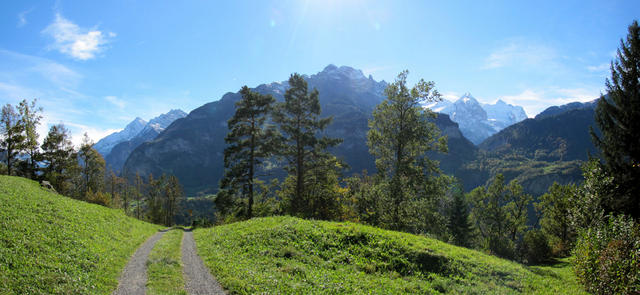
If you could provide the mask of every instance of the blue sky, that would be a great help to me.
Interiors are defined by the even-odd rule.
[[[174,108],[190,111],[246,84],[252,87],[263,83],[286,80],[292,72],[314,74],[329,64],[353,66],[378,80],[392,81],[402,69],[409,69],[411,83],[420,78],[434,81],[438,90],[449,100],[469,91],[480,101],[490,103],[500,99],[523,106],[531,117],[548,106],[595,99],[603,89],[609,64],[630,23],[640,17],[640,1],[368,1],[350,0],[270,1],[62,1],[3,1],[0,5],[0,103],[16,103],[22,99],[38,98],[44,110],[42,138],[50,124],[63,122],[72,130],[75,143],[85,131],[95,140],[123,127],[137,116],[148,119]]]

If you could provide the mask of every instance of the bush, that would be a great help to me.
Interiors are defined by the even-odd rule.
[[[573,253],[575,257],[573,261],[574,269],[579,280],[589,292],[596,294],[632,294],[640,292],[640,226],[629,217],[622,215],[616,217],[610,216],[607,222],[601,226],[588,229],[581,234]]]
[[[551,256],[551,249],[546,235],[540,230],[529,230],[524,236],[521,251],[521,258],[524,263],[529,264],[537,264],[542,263],[548,261]]]

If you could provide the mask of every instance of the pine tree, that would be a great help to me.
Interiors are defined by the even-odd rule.
[[[42,108],[36,106],[37,99],[34,99],[30,104],[25,100],[20,102],[17,108],[20,114],[25,136],[23,144],[21,148],[29,157],[28,164],[26,167],[25,175],[31,178],[36,178],[37,163],[39,159],[39,149],[37,127],[40,124]]]
[[[418,195],[427,196],[433,193],[427,190],[435,187],[428,184],[430,175],[439,173],[438,162],[427,158],[426,153],[432,150],[447,151],[446,137],[439,137],[439,131],[434,123],[429,121],[437,115],[430,110],[422,108],[421,104],[425,102],[431,102],[440,100],[440,94],[435,90],[433,82],[426,82],[422,79],[411,89],[407,87],[406,82],[408,71],[402,71],[394,82],[385,89],[386,99],[376,107],[373,113],[373,119],[369,120],[368,143],[370,153],[374,155],[378,171],[390,184],[389,189],[391,204],[392,223],[390,228],[397,229],[402,229],[404,211],[408,204],[413,203]]]
[[[86,196],[90,189],[97,194],[102,192],[104,181],[103,183],[105,168],[105,162],[102,156],[94,149],[92,140],[89,138],[87,133],[85,133],[78,155],[80,159],[83,183],[82,184],[83,194]]]
[[[603,95],[599,100],[596,109],[595,119],[601,132],[601,137],[591,130],[593,141],[600,150],[605,161],[605,170],[613,176],[616,187],[611,193],[611,199],[607,201],[605,209],[609,212],[631,214],[635,219],[640,219],[640,137],[638,133],[640,128],[640,29],[636,20],[629,26],[626,41],[621,40],[620,47],[617,52],[617,59],[611,63],[611,80],[607,79],[606,84],[608,97]]]
[[[311,196],[307,187],[308,178],[314,164],[321,162],[331,156],[326,151],[326,149],[339,144],[342,140],[318,136],[332,121],[332,117],[324,118],[319,118],[321,111],[318,97],[320,93],[315,89],[309,93],[307,83],[301,75],[294,73],[288,80],[290,87],[284,94],[285,101],[279,105],[273,115],[274,120],[278,125],[283,136],[279,154],[287,160],[288,164],[285,169],[294,180],[293,190],[287,197],[290,201],[289,207],[291,213],[295,215],[312,215],[311,209],[309,205]]]
[[[229,134],[224,138],[228,145],[224,150],[225,178],[221,183],[225,185],[222,189],[229,190],[228,194],[233,194],[241,189],[243,195],[248,201],[245,213],[247,218],[253,218],[254,186],[258,167],[272,154],[274,141],[277,137],[275,127],[266,124],[275,99],[270,95],[265,95],[252,91],[245,85],[240,91],[242,99],[237,102],[235,114],[228,122]]]
[[[471,246],[471,239],[472,225],[469,216],[469,206],[464,195],[463,189],[459,186],[453,188],[451,205],[449,209],[448,224],[448,229],[454,244],[462,246]]]
[[[62,123],[51,127],[41,146],[42,152],[42,160],[45,166],[44,171],[43,178],[49,181],[57,191],[63,194],[71,193],[72,189],[71,184],[72,174],[76,171],[77,163],[76,156],[69,132]]]
[[[17,160],[16,157],[22,149],[25,140],[24,131],[24,124],[23,124],[19,114],[12,105],[6,104],[2,109],[2,113],[0,119],[0,131],[1,138],[0,145],[6,157],[8,175],[10,176]]]

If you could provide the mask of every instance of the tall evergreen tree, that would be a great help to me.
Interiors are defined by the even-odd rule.
[[[102,192],[104,182],[105,162],[102,156],[94,149],[92,140],[89,138],[87,133],[85,133],[78,155],[80,160],[82,176],[82,188],[83,198],[86,198],[89,192],[99,193]]]
[[[276,129],[271,125],[266,124],[275,100],[271,95],[265,95],[252,91],[245,85],[240,91],[242,99],[237,102],[235,114],[228,122],[229,134],[224,138],[228,145],[224,150],[225,178],[221,183],[226,185],[223,189],[229,190],[228,194],[234,195],[237,190],[241,190],[243,197],[247,199],[247,206],[245,212],[247,218],[253,218],[254,184],[258,167],[273,153],[274,140],[277,138]]]
[[[601,132],[601,137],[591,130],[593,141],[603,154],[605,170],[613,177],[615,188],[611,193],[611,198],[605,202],[605,209],[609,212],[631,214],[635,219],[640,219],[640,137],[638,133],[640,127],[640,28],[636,20],[629,26],[626,41],[621,40],[620,47],[617,52],[617,59],[611,63],[611,80],[607,79],[606,84],[608,96],[601,96],[597,104],[595,119]]]
[[[339,144],[342,140],[318,136],[332,121],[332,117],[320,118],[321,109],[318,98],[319,92],[315,89],[309,92],[307,83],[301,75],[294,73],[288,80],[290,87],[284,94],[285,101],[279,105],[273,115],[273,119],[279,126],[283,136],[279,154],[289,162],[285,169],[295,180],[294,189],[290,196],[290,213],[297,214],[310,215],[309,200],[310,196],[306,184],[311,169],[315,163],[322,162],[331,156],[326,151],[326,149]]]
[[[12,170],[15,166],[17,160],[16,157],[19,153],[25,140],[24,133],[24,125],[22,122],[20,115],[11,104],[7,104],[2,107],[2,112],[0,118],[0,132],[1,138],[0,145],[6,157],[8,175],[12,175]]]
[[[448,214],[448,229],[454,244],[462,246],[470,246],[471,242],[472,225],[469,216],[469,205],[465,197],[463,190],[461,186],[455,186],[452,190],[452,199]]]
[[[37,99],[35,99],[30,103],[25,100],[21,101],[17,107],[20,114],[24,132],[24,141],[21,148],[29,157],[26,167],[25,175],[31,178],[36,178],[37,162],[39,159],[39,148],[37,128],[40,123],[42,108],[36,106]]]
[[[408,71],[402,71],[394,82],[385,89],[386,99],[376,107],[373,113],[373,117],[369,122],[369,131],[367,135],[370,153],[376,157],[375,161],[378,172],[390,182],[391,212],[393,218],[391,227],[395,229],[401,229],[404,207],[419,195],[425,197],[431,193],[426,190],[434,187],[428,184],[429,176],[439,172],[438,162],[427,158],[426,153],[432,150],[447,151],[446,137],[439,137],[439,131],[435,124],[428,119],[435,118],[436,114],[430,110],[422,108],[421,103],[440,100],[440,95],[435,88],[433,82],[426,82],[422,79],[412,88],[407,87],[406,82]]]
[[[42,159],[45,165],[43,177],[51,183],[57,191],[63,194],[69,194],[72,190],[70,181],[73,177],[71,174],[76,171],[75,167],[77,166],[76,154],[72,143],[70,134],[63,124],[58,124],[51,127],[41,146],[42,152]]]

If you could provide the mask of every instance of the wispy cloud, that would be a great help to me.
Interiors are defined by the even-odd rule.
[[[28,14],[33,11],[33,8],[30,8],[30,9],[23,11],[18,14],[18,20],[17,27],[22,27],[29,23],[26,17],[27,15]]]
[[[525,89],[520,93],[513,95],[508,95],[500,97],[503,101],[512,104],[522,106],[529,117],[533,117],[541,112],[548,107],[556,105],[561,105],[573,102],[585,102],[594,100],[600,96],[600,89],[580,88],[550,88],[545,90],[529,89]]]
[[[482,69],[493,69],[507,67],[528,67],[555,66],[558,55],[553,48],[543,45],[520,40],[518,41],[513,41],[506,45],[496,49],[485,59]]]
[[[115,37],[115,33],[110,32],[106,33],[96,29],[86,29],[82,28],[58,14],[57,13],[54,22],[42,31],[42,33],[48,35],[54,39],[54,43],[50,45],[50,48],[79,60],[87,60],[95,58],[97,54],[105,50],[105,45],[109,42],[111,38]]]
[[[115,96],[106,96],[105,99],[106,100],[117,107],[121,109],[122,109],[125,107],[126,103],[125,101]]]
[[[610,65],[609,63],[605,63],[595,66],[587,66],[587,70],[591,72],[601,72],[606,71],[609,69]]]

